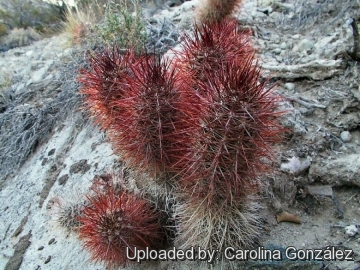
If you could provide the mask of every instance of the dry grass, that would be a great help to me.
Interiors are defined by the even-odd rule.
[[[93,6],[88,6],[79,10],[78,6],[73,9],[68,9],[66,13],[66,19],[65,23],[63,27],[63,31],[66,35],[71,43],[70,45],[75,44],[80,44],[84,42],[86,37],[89,30],[93,28],[99,19],[99,15],[103,13],[101,6],[95,5]]]
[[[6,27],[3,23],[0,23],[0,37],[6,35],[8,31]]]
[[[22,46],[26,46],[42,38],[42,37],[37,31],[30,27],[26,29],[20,28],[16,28],[12,29],[9,33],[1,38],[0,43],[0,48],[2,47],[6,50]]]
[[[0,96],[1,96],[3,91],[9,87],[10,87],[11,83],[11,82],[13,75],[11,72],[7,72],[3,70],[2,71],[0,75]],[[0,106],[0,110],[1,112],[1,108]]]
[[[75,81],[76,74],[74,71],[83,63],[77,63],[73,61],[66,64],[62,64],[58,67],[63,71],[59,80],[48,81],[38,85],[34,84],[28,87],[27,92],[17,92],[15,86],[17,82],[15,77],[9,84],[14,85],[2,89],[0,97],[0,107],[1,109],[0,118],[0,188],[5,182],[1,181],[21,167],[30,155],[36,150],[38,146],[47,141],[52,131],[70,115],[73,114],[74,121],[79,121],[79,128],[85,124],[83,117],[77,117],[80,115],[76,111],[79,106],[79,95],[76,94],[77,88]],[[39,100],[46,101],[39,106]],[[43,91],[39,91],[39,87],[42,87]]]

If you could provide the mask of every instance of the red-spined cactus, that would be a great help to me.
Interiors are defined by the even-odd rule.
[[[133,259],[135,247],[140,250],[161,248],[164,244],[165,234],[162,224],[163,216],[154,206],[144,199],[140,198],[121,190],[117,192],[114,187],[105,182],[104,186],[97,184],[99,186],[95,189],[95,195],[88,196],[88,201],[82,210],[79,221],[82,224],[79,229],[80,238],[84,241],[84,247],[91,252],[91,258],[97,262],[104,262],[109,268],[123,266],[128,263],[126,250],[128,247],[128,253]]]
[[[281,115],[276,110],[279,98],[272,94],[271,89],[267,89],[267,80],[260,81],[260,69],[257,64],[254,50],[248,40],[248,34],[237,31],[233,22],[224,22],[213,27],[197,29],[194,39],[186,36],[184,50],[180,55],[178,66],[183,67],[186,74],[188,70],[195,69],[195,75],[190,83],[199,96],[200,113],[193,116],[192,122],[199,122],[199,127],[192,130],[187,136],[192,139],[191,146],[192,154],[183,157],[176,165],[184,169],[180,183],[191,197],[197,197],[201,201],[206,199],[209,205],[216,200],[215,204],[231,202],[253,192],[258,183],[257,176],[269,168],[264,160],[272,158],[271,144],[279,139],[279,134],[283,131],[276,123],[276,116]],[[231,32],[223,36],[221,29]],[[202,62],[198,59],[200,54],[202,58]]]
[[[184,142],[184,136],[182,135],[187,128],[188,123],[184,124],[189,116],[195,114],[184,110],[179,110],[179,106],[183,105],[183,97],[189,99],[189,94],[191,97],[191,91],[186,90],[189,86],[185,82],[187,78],[170,68],[170,63],[159,56],[149,55],[144,55],[139,58],[132,69],[132,76],[127,78],[126,83],[131,91],[127,91],[126,95],[122,98],[114,102],[114,106],[121,108],[125,112],[118,116],[113,114],[114,124],[111,129],[110,136],[112,142],[115,150],[127,163],[131,167],[147,173],[151,176],[158,176],[165,172],[170,172],[172,164],[176,162],[178,158],[182,156],[187,149],[183,146]],[[192,106],[191,109],[195,110],[196,106]]]
[[[143,173],[147,173],[152,177],[159,177],[162,173],[171,171],[171,165],[184,155],[186,149],[183,145],[185,138],[179,130],[188,128],[186,122],[189,114],[193,113],[178,110],[178,107],[184,104],[183,100],[190,100],[191,92],[186,90],[189,86],[186,82],[188,74],[178,72],[170,67],[170,62],[163,59],[159,56],[148,54],[136,57],[130,50],[122,56],[115,47],[89,57],[90,68],[80,70],[81,75],[78,80],[82,83],[81,93],[86,95],[85,99],[86,105],[100,127],[107,131],[115,152],[131,167],[137,169]],[[177,137],[172,136],[176,130]],[[190,109],[196,108],[193,105]]]
[[[199,5],[197,9],[198,17],[200,21],[200,22],[210,24],[214,23],[218,23],[224,20],[229,18],[232,13],[238,9],[239,9],[242,3],[242,0],[202,0]]]
[[[79,71],[80,75],[78,79],[81,84],[81,88],[80,93],[85,95],[85,103],[96,123],[100,125],[100,128],[105,129],[109,128],[114,117],[114,115],[118,115],[121,113],[120,108],[115,108],[112,103],[122,98],[126,89],[125,81],[127,77],[132,76],[131,71],[131,67],[134,65],[135,59],[134,53],[130,50],[122,55],[119,49],[115,46],[111,48],[109,47],[100,52],[96,52],[88,57],[89,68],[84,70],[84,68]]]
[[[203,73],[205,71],[213,72],[211,76],[216,76],[217,71],[221,70],[223,65],[230,62],[234,62],[240,66],[249,54],[253,54],[255,51],[250,41],[249,30],[242,30],[239,28],[236,20],[228,20],[215,24],[208,24],[194,25],[193,35],[185,34],[182,41],[182,50],[176,53],[177,56],[174,61],[177,68],[183,73],[188,73],[188,78],[192,75],[197,80],[202,81],[207,79]],[[196,89],[196,81],[194,86]]]

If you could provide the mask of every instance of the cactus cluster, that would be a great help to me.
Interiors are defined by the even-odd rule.
[[[175,203],[174,218],[178,232],[174,243],[181,247],[200,246],[204,248],[221,249],[227,246],[248,246],[260,235],[259,228],[258,204],[252,199],[260,184],[258,175],[270,169],[267,161],[273,158],[271,145],[278,140],[283,129],[276,123],[276,118],[280,113],[276,111],[279,99],[268,85],[268,80],[262,80],[254,49],[250,41],[250,32],[240,29],[235,20],[225,19],[242,1],[222,1],[209,0],[212,6],[200,14],[201,23],[194,25],[193,35],[184,34],[182,51],[176,53],[174,59],[166,60],[162,56],[153,54],[137,55],[129,49],[124,55],[115,46],[89,57],[89,70],[81,70],[82,92],[85,96],[86,106],[101,128],[106,130],[115,152],[133,170],[160,180],[158,185],[172,183],[174,187],[173,194],[179,200]],[[88,239],[86,246],[93,251],[95,260],[103,260],[111,264],[123,264],[125,259],[119,250],[127,246],[133,246],[157,248],[156,243],[161,238],[159,224],[156,216],[143,200],[134,198],[124,192],[117,193],[109,188],[106,196],[100,195],[90,199],[90,206],[85,208],[81,233],[82,238]],[[128,238],[122,238],[123,231]]]

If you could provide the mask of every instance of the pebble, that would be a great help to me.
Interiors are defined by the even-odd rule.
[[[278,54],[282,53],[281,52],[281,49],[279,48],[277,48],[273,50],[273,53]]]
[[[341,131],[340,137],[343,142],[346,143],[351,141],[351,135],[349,131],[343,131],[342,133]]]
[[[280,49],[284,50],[288,47],[287,46],[286,42],[282,42],[280,45]]]
[[[293,91],[295,88],[295,84],[293,83],[285,83],[284,87],[286,87],[284,88],[290,91]]]

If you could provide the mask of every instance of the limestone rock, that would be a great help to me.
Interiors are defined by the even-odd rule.
[[[360,187],[360,180],[359,176],[360,168],[360,154],[347,154],[331,160],[323,160],[315,162],[311,165],[309,172],[309,178],[313,181],[320,181],[321,183],[338,186],[344,185],[351,186],[351,185],[355,186]]]

